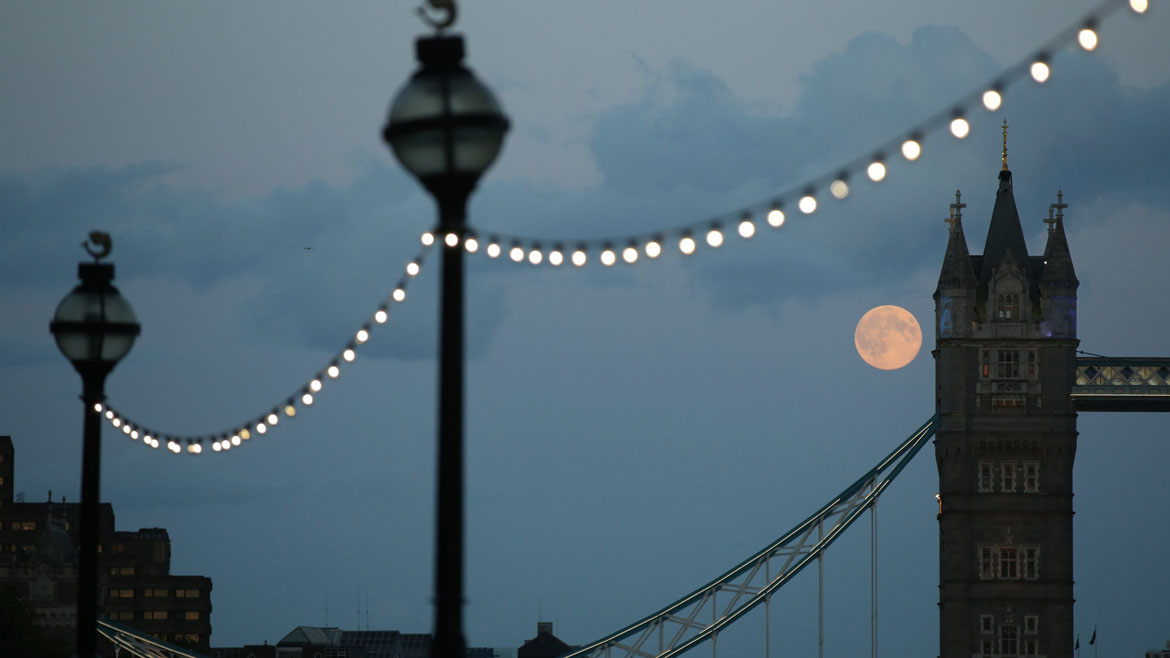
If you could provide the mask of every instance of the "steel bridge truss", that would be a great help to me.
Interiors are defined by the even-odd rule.
[[[824,552],[865,510],[874,506],[878,498],[935,432],[938,418],[936,414],[873,468],[812,515],[766,547],[716,579],[646,618],[563,656],[562,658],[667,658],[684,653],[709,639],[715,644],[719,632],[762,604],[768,607],[772,595]]]
[[[1170,411],[1170,358],[1163,357],[1125,358],[1077,358],[1074,383],[1072,387],[1071,396],[1078,411],[1141,411],[1164,412]]]
[[[99,633],[113,644],[117,656],[127,655],[136,658],[206,658],[205,655],[158,640],[152,636],[133,628],[105,619],[98,619],[97,624]]]

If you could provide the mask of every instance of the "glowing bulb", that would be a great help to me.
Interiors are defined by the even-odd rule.
[[[289,417],[294,417],[296,414],[296,410],[294,406],[288,403],[284,409],[284,413]]]
[[[392,293],[392,299],[396,302],[401,302],[405,300],[406,294],[405,290],[399,287],[395,289]]]
[[[488,246],[486,251],[488,256],[494,259],[498,257],[501,252],[501,248],[499,244],[495,242],[491,242]]]
[[[160,447],[160,441],[157,439],[153,439],[151,443],[151,448],[156,449]]]
[[[660,256],[662,250],[661,245],[657,240],[649,240],[644,247],[644,251],[647,257],[654,259]]]
[[[586,264],[587,260],[587,255],[584,250],[578,249],[573,252],[571,256],[572,263],[576,266],[580,267]]]
[[[131,431],[131,427],[128,425],[123,425],[122,428],[123,433],[129,435]]]
[[[153,437],[149,434],[145,434],[144,436],[143,434],[143,442],[147,444],[151,443],[153,441]]]
[[[388,320],[388,315],[385,310],[379,309],[374,315],[375,321],[379,324],[383,324]]]
[[[105,413],[105,417],[108,419],[112,420],[114,418],[114,414],[112,410],[107,410]]]
[[[312,392],[319,392],[322,387],[322,382],[318,379],[314,379],[310,382],[309,387]]]
[[[421,236],[421,243],[425,246],[429,246],[433,245],[434,241],[434,235],[429,232],[424,232]]]
[[[622,253],[622,257],[625,262],[631,264],[637,261],[638,257],[638,252],[637,248],[631,245],[623,249]]]
[[[175,454],[179,454],[181,452],[181,448],[179,444],[171,441],[168,445],[169,449]]]
[[[817,202],[814,196],[810,195],[805,195],[799,200],[798,205],[799,209],[805,214],[811,214],[817,209]]]
[[[355,341],[360,344],[366,342],[369,337],[369,332],[365,329],[360,329],[355,335]]]
[[[563,252],[559,249],[555,249],[549,253],[548,257],[549,263],[555,266],[559,266],[563,264],[564,260]]]
[[[604,266],[612,266],[616,261],[616,255],[611,248],[605,248],[600,255],[600,260]]]
[[[1148,0],[1130,0],[1129,4],[1131,8],[1135,13],[1142,14],[1146,12],[1148,8]]]
[[[846,182],[842,179],[837,179],[832,182],[830,186],[830,192],[834,198],[841,200],[847,197],[849,193],[849,188]]]
[[[114,428],[115,427],[116,428],[121,426],[122,422],[120,418],[115,417],[111,422]]]
[[[255,429],[258,434],[265,434],[267,431],[267,426],[262,422],[256,424]]]
[[[921,154],[921,147],[918,141],[912,139],[904,141],[901,147],[901,151],[903,155],[907,160],[912,161],[916,160]]]
[[[244,440],[250,439],[251,435],[249,430],[243,427],[239,433],[240,438]]]
[[[130,436],[133,440],[137,440],[139,437],[139,433],[137,430],[133,430],[132,432],[131,430]]]
[[[198,443],[196,443],[192,445],[193,450],[191,451],[195,454],[200,454],[202,451],[202,445]]]
[[[268,425],[273,426],[277,425],[279,421],[279,416],[275,413],[271,413],[266,417],[267,419]]]
[[[985,92],[982,97],[982,102],[987,110],[992,111],[999,109],[1002,103],[1002,97],[998,90],[990,89]]]
[[[99,413],[103,411],[103,406],[99,403],[95,403],[94,406],[94,411]]]
[[[467,252],[472,253],[477,252],[478,248],[478,241],[473,237],[467,237],[464,242],[464,246]]]
[[[870,179],[875,182],[882,181],[886,175],[886,168],[883,162],[879,161],[873,161],[867,168],[867,174]]]
[[[950,130],[953,136],[957,138],[962,139],[968,136],[970,129],[969,123],[962,117],[956,117],[950,124]]]
[[[738,232],[741,237],[747,239],[752,238],[756,232],[755,224],[749,219],[743,219],[738,226]]]
[[[327,370],[327,375],[331,378],[335,379],[339,377],[340,371],[337,365],[330,365]]]
[[[342,352],[342,358],[347,362],[352,362],[356,355],[353,349],[347,349]]]
[[[225,438],[221,442],[223,450],[229,450],[231,447],[229,440]]]
[[[304,393],[301,399],[303,404],[307,406],[312,405],[314,400],[312,394],[308,393]]]
[[[459,242],[459,236],[454,233],[447,233],[445,236],[444,241],[447,246],[452,248],[457,246]]]
[[[241,443],[241,436],[238,434],[231,436],[231,442],[233,446],[239,446]]]
[[[687,235],[681,238],[678,245],[681,252],[686,255],[689,255],[694,253],[696,249],[696,242],[691,236]]]
[[[1078,32],[1078,44],[1086,51],[1093,51],[1096,47],[1098,43],[1098,37],[1094,29],[1089,27],[1085,27]]]
[[[410,276],[416,276],[420,271],[420,265],[416,262],[412,261],[406,265],[406,273]]]
[[[777,208],[770,211],[767,215],[767,221],[770,226],[777,228],[783,225],[785,220],[785,215],[783,211]]]
[[[1051,72],[1045,61],[1037,61],[1031,64],[1030,70],[1032,78],[1038,83],[1043,83],[1047,81]]]
[[[511,260],[518,263],[524,259],[524,251],[521,247],[517,245],[512,247],[509,253]]]
[[[723,241],[723,233],[718,229],[713,227],[706,235],[706,242],[712,247],[716,248],[722,245]]]
[[[538,249],[534,249],[529,252],[528,257],[529,262],[533,265],[539,265],[543,260],[543,256],[542,252]]]
[[[223,449],[222,448],[219,442],[215,442],[214,444],[213,442],[213,449],[215,452],[219,452]]]

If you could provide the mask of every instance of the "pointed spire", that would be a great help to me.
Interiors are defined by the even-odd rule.
[[[1049,218],[1044,221],[1049,224],[1049,233],[1044,255],[1045,266],[1042,281],[1046,283],[1078,283],[1072,261],[1063,224],[1063,210],[1069,206],[1063,203],[1063,197],[1062,190],[1058,190],[1057,202],[1049,206]]]
[[[1007,140],[1008,124],[1005,117],[1002,125],[1003,139],[1003,143],[1001,159],[1002,159],[1002,171],[1008,171],[1007,160]]]
[[[938,283],[938,288],[975,287],[978,282],[976,278],[968,248],[961,223],[962,209],[967,205],[961,202],[961,192],[956,190],[954,203],[950,205],[950,215],[943,220],[950,225],[949,236],[943,264]]]
[[[1022,266],[1028,263],[1028,252],[1014,198],[1011,171],[1006,169],[999,171],[999,186],[984,249],[981,270],[978,274],[980,285],[986,285],[991,277],[992,271],[1000,265],[1008,253],[1011,253],[1016,264]]]

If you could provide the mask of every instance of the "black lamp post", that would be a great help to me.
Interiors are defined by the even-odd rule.
[[[496,159],[509,123],[489,90],[463,64],[464,49],[462,37],[439,35],[416,40],[416,54],[421,66],[394,99],[383,135],[402,165],[422,182],[438,203],[442,257],[440,327],[435,591],[435,620],[433,654],[436,658],[465,658],[465,641],[462,630],[464,497],[463,490],[463,326],[463,237],[466,230],[466,203],[480,176]]]
[[[86,247],[96,262],[79,264],[79,285],[61,300],[49,326],[59,348],[81,376],[83,384],[82,400],[84,404],[79,566],[77,616],[77,656],[91,658],[97,655],[96,615],[98,592],[97,569],[99,526],[101,404],[104,400],[104,383],[106,377],[116,364],[130,349],[141,328],[130,305],[110,283],[114,276],[114,265],[97,262],[111,251],[109,235],[94,232],[89,239],[100,248],[96,251]]]

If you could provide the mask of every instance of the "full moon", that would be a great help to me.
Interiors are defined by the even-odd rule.
[[[908,310],[892,305],[882,305],[874,308],[865,313],[858,323],[855,332],[855,345],[858,353],[865,362],[878,369],[891,370],[902,368],[911,362],[917,355],[921,346],[922,336],[920,327],[914,316]]]

